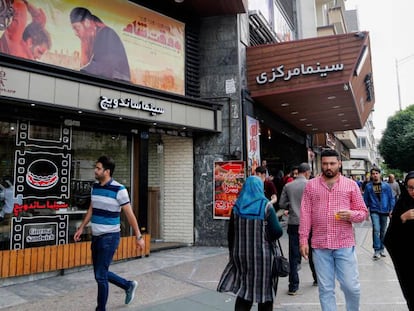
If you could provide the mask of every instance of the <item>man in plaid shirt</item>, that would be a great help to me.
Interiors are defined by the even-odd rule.
[[[337,311],[335,293],[335,277],[337,278],[345,297],[347,311],[358,311],[360,300],[360,287],[358,265],[355,250],[355,241],[352,223],[362,222],[368,218],[368,211],[359,188],[353,180],[341,175],[340,171],[341,163],[339,155],[335,150],[328,149],[321,152],[322,175],[311,180],[307,183],[303,195],[301,205],[299,232],[301,255],[308,260],[309,250],[308,239],[310,231],[312,231],[311,243],[313,258],[319,286],[319,297],[322,311]]]

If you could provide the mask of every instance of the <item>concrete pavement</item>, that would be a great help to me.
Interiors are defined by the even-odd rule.
[[[136,311],[162,311],[195,310],[199,311],[216,310],[234,310],[234,295],[216,292],[217,282],[227,262],[227,249],[220,247],[184,247],[176,249],[160,251],[143,258],[113,264],[111,267],[113,271],[129,279],[136,279],[139,283],[136,297],[130,305],[124,305],[125,292],[111,285],[107,310]],[[27,281],[21,284],[0,287],[0,310],[32,311],[41,310],[94,310],[96,298],[96,285],[91,267],[82,270],[41,280]],[[400,311],[407,310],[390,258],[386,257],[378,261],[372,261],[371,222],[366,222],[355,227],[361,286],[361,311]],[[301,285],[297,296],[287,296],[288,278],[279,279],[278,295],[275,299],[274,310],[293,311],[303,311],[320,310],[317,287],[312,286],[312,279],[308,263],[303,261],[300,273]],[[343,295],[338,286],[337,291],[338,310],[345,310]],[[280,239],[287,254],[287,233]],[[256,306],[252,310],[258,310]]]

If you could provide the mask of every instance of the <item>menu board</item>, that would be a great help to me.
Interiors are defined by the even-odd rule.
[[[227,161],[223,162],[215,162],[214,169],[213,216],[214,219],[229,219],[231,214],[232,208],[241,190],[246,178],[245,165],[245,161]]]

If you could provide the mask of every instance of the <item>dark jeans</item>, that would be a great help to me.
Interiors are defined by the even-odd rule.
[[[299,284],[298,265],[301,261],[301,257],[299,249],[299,232],[298,234],[299,225],[292,225],[288,224],[287,231],[289,238],[289,262],[290,266],[289,281],[289,291],[293,292],[299,290]]]
[[[91,249],[95,279],[98,285],[97,307],[96,311],[105,311],[108,297],[109,286],[108,282],[109,282],[125,290],[129,289],[131,282],[122,278],[119,276],[109,271],[109,267],[112,261],[113,256],[118,246],[120,239],[120,232],[115,233],[110,233],[92,237]]]
[[[235,306],[235,311],[250,311],[253,304],[253,302],[251,301],[245,300],[237,296]],[[258,304],[258,311],[272,311],[273,309],[273,301],[267,301],[269,302],[259,303]]]
[[[384,247],[383,242],[386,231],[388,225],[388,221],[389,215],[387,214],[381,214],[373,212],[370,214],[373,230],[373,245],[374,251],[383,251]]]
[[[309,239],[308,238],[309,252],[308,257],[310,269],[311,269],[312,275],[314,282],[317,282],[317,277],[314,265],[313,258],[313,252],[311,246],[311,242],[312,232],[310,232]]]

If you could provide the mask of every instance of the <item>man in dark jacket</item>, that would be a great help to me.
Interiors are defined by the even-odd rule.
[[[364,200],[369,210],[373,229],[373,244],[374,252],[373,259],[378,261],[381,257],[385,257],[383,241],[388,224],[388,220],[395,204],[394,196],[391,188],[388,183],[381,181],[381,170],[377,167],[373,167],[370,172],[371,178],[372,180],[366,185],[364,193]]]

